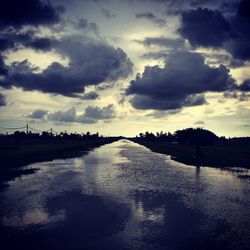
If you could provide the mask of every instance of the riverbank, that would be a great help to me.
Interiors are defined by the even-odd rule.
[[[185,164],[199,166],[205,166],[223,168],[230,168],[234,167],[243,168],[250,168],[250,147],[242,145],[223,145],[205,146],[201,147],[202,156],[198,157],[196,155],[196,146],[190,145],[184,145],[175,143],[165,142],[158,142],[140,139],[138,138],[134,138],[130,140],[142,145],[148,148],[154,152],[170,155],[172,159],[180,162]]]
[[[84,154],[84,151],[88,151],[92,149],[103,145],[109,143],[111,143],[117,140],[116,138],[100,138],[95,140],[83,141],[62,141],[57,144],[46,144],[24,145],[19,147],[7,148],[0,150],[0,160],[1,164],[0,171],[0,185],[14,178],[25,174],[29,174],[33,173],[36,169],[23,169],[19,168],[35,162],[51,161],[55,159],[62,159],[69,158],[78,157]]]

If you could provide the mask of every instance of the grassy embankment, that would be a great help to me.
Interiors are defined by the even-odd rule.
[[[146,147],[155,152],[170,155],[172,159],[189,165],[202,166],[206,166],[224,168],[240,167],[245,168],[250,168],[250,145],[238,145],[234,144],[230,145],[222,145],[218,144],[213,146],[205,146],[201,147],[201,150],[204,155],[203,157],[196,157],[196,146],[190,145],[184,145],[167,142],[160,142],[150,141],[136,138],[131,140],[142,145]]]
[[[27,145],[23,145],[19,147],[7,148],[1,148],[0,153],[0,160],[1,164],[0,171],[0,184],[12,179],[18,176],[25,174],[29,174],[33,173],[37,169],[18,169],[19,167],[27,165],[32,163],[46,161],[50,161],[56,159],[62,159],[76,157],[81,156],[84,152],[96,147],[115,141],[117,139],[111,138],[101,138],[93,140],[85,141],[62,141],[57,144],[43,144]]]

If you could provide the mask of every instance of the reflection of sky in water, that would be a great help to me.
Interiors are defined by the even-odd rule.
[[[173,161],[169,157],[151,152],[143,147],[124,140],[103,146],[81,157],[77,158],[32,164],[28,168],[40,168],[35,174],[24,176],[10,182],[10,186],[0,193],[1,202],[0,206],[1,226],[6,227],[27,227],[31,225],[41,225],[49,230],[50,226],[65,225],[69,227],[76,224],[74,215],[78,216],[83,223],[95,217],[88,205],[93,203],[95,213],[102,213],[115,218],[114,222],[121,225],[112,227],[110,241],[121,242],[128,248],[155,248],[161,244],[181,244],[175,237],[175,230],[186,235],[190,228],[195,231],[199,227],[197,235],[192,233],[192,237],[200,238],[220,228],[221,237],[226,241],[230,241],[231,234],[235,233],[245,236],[241,240],[243,245],[249,243],[250,213],[249,180],[243,180],[237,177],[238,172],[208,168],[198,168]],[[189,241],[183,235],[183,241]],[[243,174],[250,174],[245,169]],[[102,221],[102,216],[97,220]],[[130,209],[129,215],[126,209]],[[85,213],[85,217],[80,215]],[[83,230],[80,226],[78,230]]]
[[[22,216],[15,216],[9,217],[3,216],[2,221],[3,225],[5,226],[9,226],[13,227],[18,226],[25,226],[35,224],[41,224],[43,225],[51,223],[55,223],[60,220],[63,220],[65,215],[64,216],[64,212],[62,210],[60,213],[56,214],[53,215],[51,219],[48,214],[43,210],[35,209],[30,211],[29,210],[25,212]]]

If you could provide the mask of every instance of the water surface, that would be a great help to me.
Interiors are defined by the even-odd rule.
[[[34,174],[23,176],[9,182],[9,186],[0,193],[0,232],[2,249],[153,249],[247,249],[250,245],[250,181],[246,179],[241,179],[236,176],[238,172],[204,167],[200,168],[189,166],[173,161],[167,156],[152,152],[142,146],[126,140],[122,140],[117,142],[100,147],[79,158],[75,158],[34,164],[27,166],[27,168],[40,168]],[[249,174],[248,170],[240,169],[244,175]]]

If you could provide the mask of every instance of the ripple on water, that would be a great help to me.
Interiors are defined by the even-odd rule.
[[[15,179],[9,183],[9,187],[0,192],[0,233],[6,243],[13,247],[17,244],[25,249],[34,249],[34,244],[41,249],[94,249],[132,249],[242,249],[250,244],[249,230],[250,226],[250,182],[237,177],[250,173],[244,169],[229,169],[223,170],[212,168],[200,168],[179,163],[170,159],[170,157],[152,152],[144,147],[125,140],[117,142],[98,148],[81,157],[33,164],[26,168],[40,168],[34,174]]]

